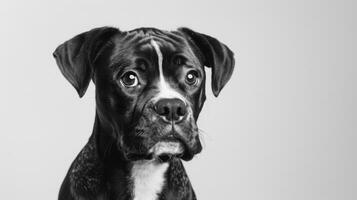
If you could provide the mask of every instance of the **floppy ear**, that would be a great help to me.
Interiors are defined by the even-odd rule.
[[[178,29],[181,32],[188,37],[191,42],[193,42],[197,49],[200,53],[203,61],[203,64],[207,67],[212,68],[212,88],[213,94],[217,97],[222,89],[229,80],[232,74],[234,67],[235,60],[234,59],[234,55],[232,51],[224,44],[220,42],[216,39],[210,36],[200,33],[194,31],[188,28],[183,27]]]
[[[93,72],[93,68],[92,64],[97,56],[102,47],[106,44],[113,35],[119,31],[118,29],[109,27],[101,27],[82,33],[67,41],[57,47],[53,54],[60,69],[65,78],[72,84],[77,91],[79,96],[82,97],[85,93],[92,77]]]

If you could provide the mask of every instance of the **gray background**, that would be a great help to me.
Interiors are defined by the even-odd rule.
[[[92,84],[84,98],[79,99],[75,91],[60,73],[51,54],[59,44],[79,33],[102,25],[112,25],[124,30],[145,26],[152,26],[170,30],[183,26],[217,37],[235,52],[237,61],[236,70],[231,80],[218,98],[214,98],[209,87],[207,101],[199,122],[205,142],[204,152],[191,162],[185,164],[199,199],[290,200],[348,200],[357,199],[356,116],[356,74],[357,27],[356,1],[322,1],[315,0],[281,1],[226,1],[163,1],[107,1],[95,2],[87,0],[73,1],[12,1],[2,0],[0,4],[0,89],[1,93],[0,104],[0,199],[56,199],[59,187],[70,164],[87,140],[91,132],[94,119],[94,88]]]

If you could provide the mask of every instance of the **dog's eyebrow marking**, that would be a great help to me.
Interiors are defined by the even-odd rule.
[[[153,46],[158,57],[159,75],[159,91],[158,95],[154,98],[155,101],[160,99],[163,98],[177,98],[181,100],[186,103],[185,97],[184,97],[179,93],[172,88],[166,81],[163,72],[163,65],[162,67],[163,61],[163,56],[159,46],[153,39],[150,42],[152,46]]]

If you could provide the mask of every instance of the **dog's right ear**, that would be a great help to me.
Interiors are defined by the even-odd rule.
[[[82,33],[67,41],[57,47],[53,54],[60,69],[65,78],[72,84],[77,91],[78,95],[81,97],[85,94],[93,74],[93,68],[92,64],[100,51],[104,45],[108,42],[113,35],[119,32],[119,29],[110,27],[101,27]]]

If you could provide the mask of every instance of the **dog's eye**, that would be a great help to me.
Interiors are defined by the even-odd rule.
[[[193,70],[189,71],[186,75],[185,79],[186,83],[192,86],[197,84],[198,83],[198,79],[199,75],[197,71]]]
[[[138,85],[139,84],[138,77],[136,73],[132,71],[130,71],[125,73],[124,73],[120,80],[121,84],[126,87],[134,87]]]

